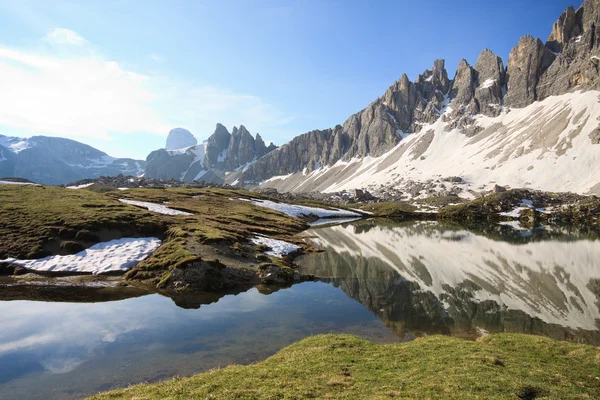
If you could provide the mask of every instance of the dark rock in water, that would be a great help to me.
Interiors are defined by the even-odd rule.
[[[257,274],[260,279],[261,283],[266,284],[287,284],[295,282],[299,282],[307,279],[303,279],[303,275],[296,271],[289,268],[284,269],[275,265],[270,264],[259,267]]]
[[[170,273],[169,279],[162,284],[163,288],[181,290],[215,291],[233,287],[239,284],[256,282],[256,276],[254,270],[243,268],[230,268],[221,263],[217,260],[211,261],[200,260],[174,268]]]
[[[165,150],[169,150],[182,149],[188,147],[197,145],[198,143],[197,139],[187,130],[182,128],[175,128],[170,131],[167,138]]]

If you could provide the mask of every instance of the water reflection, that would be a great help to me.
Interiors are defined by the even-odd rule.
[[[81,303],[34,301],[0,301],[0,399],[56,399],[79,398],[91,393],[141,382],[165,379],[175,376],[188,376],[198,372],[235,363],[244,364],[261,360],[294,342],[310,335],[333,332],[354,333],[376,341],[390,342],[396,339],[382,322],[362,306],[331,285],[318,282],[308,282],[277,291],[272,288],[253,288],[238,294],[204,294],[182,295],[172,299],[157,294],[109,302]]]
[[[300,261],[304,271],[342,288],[347,295],[357,300],[375,314],[401,338],[437,333],[474,337],[486,331],[522,332],[542,334],[558,339],[600,344],[599,324],[600,276],[600,241],[562,232],[535,230],[525,237],[518,232],[497,227],[481,229],[479,233],[442,225],[436,222],[424,222],[404,224],[377,221],[361,221],[356,223],[313,229],[307,232],[326,252],[305,256]]]

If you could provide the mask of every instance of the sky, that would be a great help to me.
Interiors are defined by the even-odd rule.
[[[89,144],[113,156],[145,159],[150,151],[163,147],[170,128],[185,127],[201,141],[212,134],[218,121],[230,129],[243,124],[252,134],[260,133],[264,140],[280,145],[309,130],[333,127],[368,105],[405,73],[413,80],[436,60],[444,58],[450,79],[462,57],[474,66],[479,53],[487,47],[506,60],[520,37],[527,34],[546,40],[556,19],[569,5],[580,6],[570,0],[507,0],[500,2],[467,0],[443,1],[424,0],[334,1],[325,0],[277,1],[130,0],[126,1],[0,0],[0,134],[24,137],[42,135],[66,137]]]

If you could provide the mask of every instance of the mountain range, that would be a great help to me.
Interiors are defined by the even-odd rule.
[[[399,191],[415,182],[428,182],[443,191],[445,178],[456,177],[465,184],[465,194],[491,189],[495,185],[600,194],[600,0],[585,0],[579,8],[568,7],[553,25],[546,41],[524,35],[512,50],[506,63],[489,49],[483,50],[473,66],[463,58],[451,80],[442,60],[437,60],[412,82],[405,73],[380,97],[341,124],[329,129],[308,131],[280,147],[266,146],[259,134],[252,136],[243,125],[230,132],[220,123],[206,142],[201,143],[187,130],[178,127],[169,133],[166,148],[151,152],[145,161],[112,158],[88,146],[64,139],[37,136],[30,139],[0,137],[0,176],[19,176],[42,183],[55,184],[106,174],[143,174],[148,177],[225,182],[233,185],[271,187],[283,191],[318,191],[329,192],[358,188]],[[50,148],[40,157],[29,155],[47,144]],[[49,145],[62,140],[61,145]]]

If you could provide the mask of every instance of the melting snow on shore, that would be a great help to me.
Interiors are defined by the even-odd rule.
[[[363,215],[352,211],[337,209],[328,209],[313,207],[296,205],[284,203],[279,203],[268,200],[252,199],[246,199],[240,198],[240,200],[249,201],[258,206],[269,208],[283,213],[290,216],[297,217],[306,217],[312,215],[321,218],[359,217]]]
[[[94,182],[90,183],[84,184],[73,186],[66,186],[67,189],[80,189],[88,187],[94,184]]]
[[[0,180],[0,185],[37,185],[36,183],[28,182],[24,182],[8,181]]]
[[[152,253],[160,246],[161,242],[158,238],[150,237],[148,238],[125,238],[99,243],[74,255],[58,256],[51,256],[35,260],[25,260],[9,259],[0,261],[21,266],[36,271],[86,273],[99,274],[111,272],[126,271],[133,267]]]
[[[169,215],[194,215],[191,213],[177,210],[169,208],[163,205],[148,202],[138,201],[126,199],[119,199],[119,201],[128,204],[145,208],[150,211],[162,214]]]
[[[296,250],[300,249],[300,247],[285,241],[270,238],[262,236],[257,236],[249,239],[253,244],[268,246],[272,250],[265,252],[265,254],[277,257],[282,257]]]

